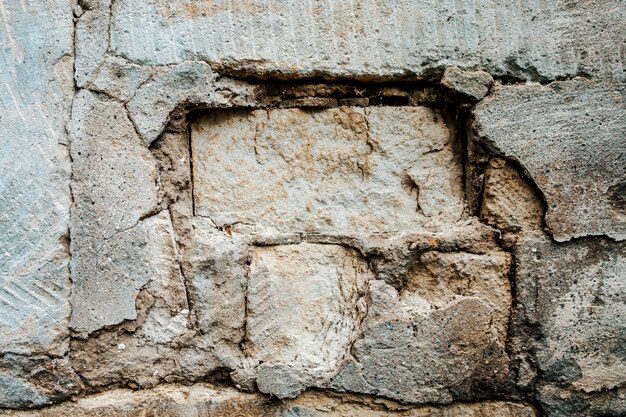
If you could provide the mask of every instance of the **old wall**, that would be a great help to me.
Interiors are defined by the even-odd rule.
[[[0,416],[107,416],[130,415],[215,416],[601,416],[626,414],[626,276],[624,239],[626,235],[626,128],[624,54],[626,7],[618,0],[493,2],[447,1],[199,1],[55,0],[44,2],[1,0],[0,110]]]

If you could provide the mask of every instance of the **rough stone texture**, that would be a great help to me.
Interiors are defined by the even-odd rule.
[[[141,2],[123,0],[114,2],[112,9],[111,49],[114,54],[138,63],[164,65],[191,59],[203,60],[227,71],[245,71],[263,74],[311,76],[319,75],[376,79],[412,74],[423,77],[442,67],[457,65],[463,68],[479,68],[495,75],[512,75],[517,77],[551,79],[584,73],[605,78],[624,80],[621,52],[625,27],[623,3],[618,0],[596,2],[540,1],[527,0],[513,4],[496,2],[442,2],[403,0],[390,3],[371,0],[359,2],[337,3],[321,0],[306,2],[291,2],[282,0],[254,1],[244,7],[226,2],[172,2],[165,5],[155,0]],[[598,19],[585,19],[596,15]]]
[[[427,301],[434,308],[442,308],[452,301],[462,296],[480,298],[494,310],[492,314],[494,323],[500,338],[503,339],[507,332],[509,311],[511,302],[510,287],[507,277],[511,261],[509,255],[503,252],[497,252],[482,254],[476,254],[464,252],[445,253],[434,251],[429,251],[420,255],[415,265],[408,271],[406,291],[405,296],[418,297]]]
[[[0,56],[0,198],[0,343],[0,352],[62,354],[67,348],[69,307],[68,233],[70,194],[69,184],[70,162],[64,126],[68,119],[73,91],[72,80],[73,50],[72,11],[68,2],[52,0],[42,9],[33,4],[25,5],[18,2],[0,3],[0,42],[2,49]]]
[[[82,386],[81,381],[65,358],[52,359],[46,356],[34,355],[27,356],[10,354],[3,355],[0,359],[0,403],[3,407],[22,408],[41,407],[67,399],[81,392]]]
[[[166,211],[160,213],[139,222],[137,226],[118,234],[104,243],[98,254],[97,282],[88,282],[80,289],[100,297],[86,300],[94,311],[100,313],[112,324],[123,323],[120,332],[106,331],[91,336],[88,340],[75,339],[72,344],[71,357],[74,368],[91,387],[130,381],[138,386],[153,386],[169,375],[182,374],[187,353],[182,345],[179,353],[171,348],[188,333],[189,308],[179,267],[176,261],[172,224]],[[96,284],[110,291],[102,295],[90,288]],[[114,302],[117,307],[111,311],[106,308]],[[189,373],[190,377],[197,374],[197,370]]]
[[[290,399],[309,387],[327,387],[388,397],[416,403],[439,402],[473,398],[467,387],[488,391],[492,388],[485,375],[496,382],[508,373],[504,349],[511,298],[508,277],[510,259],[496,248],[492,230],[456,222],[463,216],[462,171],[454,136],[441,114],[425,108],[387,107],[361,109],[349,107],[329,110],[279,110],[211,113],[191,125],[194,208],[204,219],[192,222],[191,294],[200,328],[214,341],[217,333],[226,362],[241,361],[232,375],[236,385]],[[417,382],[386,389],[393,381],[361,383],[362,379],[375,379],[401,362],[419,360],[420,364],[407,370]],[[375,255],[374,270],[401,288],[406,287],[401,300],[380,304],[371,288],[374,282],[384,286],[383,294],[397,290],[375,279],[375,275],[362,256]],[[375,310],[380,322],[399,320],[397,310],[403,310],[402,319],[425,336],[424,344],[415,346],[401,327],[380,334],[380,323],[370,317]],[[389,336],[404,341],[405,353],[371,358],[361,352],[373,349]],[[453,341],[459,345],[445,353],[434,353],[438,339]],[[292,191],[285,204],[276,204],[276,184]],[[483,331],[470,335],[462,331],[460,319]],[[318,215],[320,203],[330,221],[309,220],[305,216]],[[363,149],[363,162],[353,160],[353,141]],[[228,354],[241,341],[245,358]],[[408,203],[391,206],[388,194]],[[405,227],[388,229],[388,218]],[[481,370],[459,363],[483,363]],[[379,222],[360,218],[378,214]],[[271,211],[285,207],[285,213],[275,214]],[[437,233],[425,234],[424,229],[441,230]],[[370,189],[376,190],[383,198],[372,196]],[[439,329],[440,320],[452,323]],[[309,211],[302,199],[312,202]],[[447,283],[435,284],[444,275]],[[336,244],[355,246],[357,251]],[[346,190],[345,182],[356,184]],[[254,169],[267,170],[263,176]],[[409,230],[422,235],[406,235]],[[376,237],[384,231],[386,238]]]
[[[456,151],[453,136],[440,113],[426,108],[388,107],[353,108],[349,107],[323,111],[287,110],[212,113],[192,127],[192,151],[194,174],[194,200],[197,214],[208,217],[219,227],[240,223],[255,227],[258,233],[271,232],[398,232],[403,230],[440,229],[442,223],[453,223],[461,218],[464,207],[461,177],[462,173],[460,156]]]
[[[483,98],[489,91],[493,83],[493,78],[489,73],[482,71],[464,71],[456,67],[451,67],[446,69],[442,78],[441,83],[446,87],[453,91],[470,99],[470,100],[477,101]]]
[[[366,318],[363,324],[363,336],[355,342],[352,352],[352,357],[334,379],[332,385],[334,389],[373,394],[406,402],[433,402],[448,403],[454,400],[481,396],[481,382],[502,380],[507,372],[504,345],[506,337],[506,313],[497,309],[509,309],[510,290],[506,287],[481,298],[480,293],[489,287],[489,282],[481,282],[479,277],[471,275],[471,268],[480,268],[481,261],[469,266],[460,265],[454,265],[460,270],[459,277],[452,276],[446,280],[447,291],[441,291],[441,299],[434,299],[428,295],[408,290],[400,294],[392,287],[380,281],[371,281],[369,290],[372,301]],[[496,267],[491,281],[502,287],[507,271],[506,261],[504,257]],[[438,261],[422,261],[436,271]],[[456,287],[463,279],[464,273],[466,282],[462,289]],[[490,305],[489,298],[496,299],[497,306]],[[484,260],[488,263],[497,263],[497,260]]]
[[[250,416],[281,417],[315,417],[319,416],[338,417],[384,417],[389,416],[412,417],[426,417],[435,415],[443,417],[535,417],[536,413],[531,406],[501,401],[493,402],[461,404],[441,408],[437,407],[409,407],[387,401],[373,401],[369,399],[349,396],[328,396],[317,393],[308,393],[295,400],[284,402],[276,402],[256,394],[244,394],[232,389],[220,389],[203,383],[192,386],[165,385],[152,390],[139,392],[119,389],[81,399],[75,403],[68,403],[41,411],[17,411],[1,413],[2,416],[26,417],[116,417],[120,415],[142,415],[215,417]]]
[[[300,380],[308,378],[316,384],[322,384],[345,358],[353,341],[357,337],[361,321],[366,311],[365,296],[365,284],[372,276],[366,263],[356,251],[335,245],[320,245],[302,243],[293,245],[262,247],[254,249],[248,280],[247,295],[248,300],[247,311],[248,353],[265,366],[288,365],[291,369],[289,373],[297,374]],[[282,397],[292,397],[300,393],[271,386],[268,391]],[[268,381],[260,375],[258,383],[261,391],[265,391],[266,384],[278,385],[283,381]]]
[[[74,197],[72,216],[73,237],[72,242],[72,278],[73,282],[71,327],[79,333],[89,333],[106,325],[113,325],[134,317],[134,300],[140,288],[148,282],[158,265],[144,265],[153,257],[159,258],[159,244],[154,245],[158,253],[152,253],[146,246],[133,248],[130,255],[128,251],[140,234],[149,234],[150,225],[140,221],[155,210],[157,202],[155,179],[155,163],[149,151],[143,147],[122,105],[115,102],[103,100],[89,92],[83,91],[75,98],[69,131],[72,144],[73,172],[72,190]],[[130,268],[128,262],[118,263],[122,259],[128,259],[134,266]],[[128,245],[126,250],[118,251],[120,245]],[[121,279],[126,285],[113,284]],[[115,305],[120,309],[110,309],[111,304]],[[102,285],[103,280],[107,280],[110,285]]]
[[[547,385],[538,385],[537,397],[545,413],[550,416],[565,417],[576,415],[601,416],[620,416],[626,414],[626,388],[623,386],[615,390],[613,390],[591,394],[585,394],[584,392],[567,390],[549,384]]]
[[[539,197],[511,162],[498,158],[489,159],[484,175],[484,187],[482,203],[480,210],[481,219],[501,231],[515,233],[525,231],[540,231],[542,227],[543,206]]]
[[[625,282],[626,271],[624,262],[625,244],[603,240],[585,240],[559,245],[541,237],[529,237],[519,243],[515,251],[519,299],[527,325],[532,326],[540,337],[533,342],[537,365],[542,374],[542,383],[549,386],[543,390],[568,390],[574,392],[590,393],[611,390],[623,386],[626,381],[626,363],[623,359],[626,335],[623,318],[626,313]],[[567,402],[547,396],[543,399],[549,407],[560,408],[559,402]],[[624,402],[615,398],[615,412],[618,408],[625,412]]]
[[[495,151],[518,162],[529,174],[544,195],[547,204],[546,223],[556,241],[565,241],[575,237],[594,235],[606,235],[619,240],[626,238],[626,214],[624,210],[624,190],[626,178],[625,150],[626,146],[626,112],[624,104],[625,85],[591,81],[579,79],[552,83],[547,86],[535,85],[499,86],[494,94],[480,103],[474,112],[476,140],[484,142]]]
[[[434,2],[430,1],[292,2],[276,0],[242,2],[96,0],[35,2],[0,0],[0,93],[0,372],[0,415],[87,416],[127,415],[256,416],[620,416],[626,414],[624,246],[625,122],[623,52],[626,21],[623,1]]]

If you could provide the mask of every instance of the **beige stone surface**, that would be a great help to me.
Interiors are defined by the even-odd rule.
[[[542,229],[543,217],[543,205],[537,193],[530,185],[528,179],[524,178],[511,162],[500,158],[492,158],[486,166],[484,176],[484,187],[482,203],[480,210],[481,219],[496,228],[504,232],[537,231]]]
[[[434,251],[429,251],[420,255],[416,263],[408,272],[406,291],[403,295],[407,300],[413,298],[427,301],[431,309],[443,308],[453,300],[465,297],[478,297],[492,308],[493,325],[497,330],[498,337],[503,345],[508,329],[508,322],[511,305],[511,290],[508,275],[511,264],[511,256],[504,252],[495,252],[483,254],[474,254],[460,251],[451,253],[445,253]]]
[[[248,353],[265,367],[275,365],[288,365],[298,377],[310,380],[309,384],[322,384],[348,355],[351,344],[357,337],[361,321],[366,312],[366,282],[373,277],[365,261],[356,251],[336,245],[301,244],[258,247],[253,252],[247,287],[247,342]],[[262,392],[268,382],[260,377],[258,383]],[[297,393],[275,392],[279,397],[292,396]],[[271,381],[272,385],[281,381]]]
[[[118,389],[80,399],[74,403],[69,403],[38,411],[19,411],[0,413],[1,416],[26,417],[116,417],[122,415],[136,416],[153,415],[168,417],[231,417],[235,416],[250,417],[290,417],[299,416],[316,417],[320,416],[339,417],[384,417],[388,416],[415,417],[439,416],[444,417],[533,417],[537,415],[531,406],[526,404],[501,401],[472,403],[441,407],[408,407],[396,403],[349,396],[329,396],[319,393],[308,393],[295,400],[283,402],[277,402],[257,394],[245,394],[230,388],[219,388],[205,384],[197,384],[193,386],[169,385],[160,386],[151,390],[137,391]]]
[[[218,226],[242,223],[255,227],[256,233],[289,232],[370,233],[428,229],[435,230],[460,219],[464,209],[461,160],[453,135],[440,112],[428,108],[388,107],[353,108],[344,107],[325,110],[286,109],[211,113],[192,126],[192,147],[195,209],[198,215],[208,217]]]

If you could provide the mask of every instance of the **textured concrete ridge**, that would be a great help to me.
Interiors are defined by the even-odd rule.
[[[54,0],[46,2],[0,0],[0,416],[258,416],[553,417],[626,415],[626,262],[626,118],[623,57],[626,10],[623,1],[365,1]]]

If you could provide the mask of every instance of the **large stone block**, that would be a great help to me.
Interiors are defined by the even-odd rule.
[[[370,304],[360,336],[353,345],[350,358],[334,378],[331,386],[338,390],[376,395],[412,403],[432,402],[447,403],[460,399],[475,398],[486,395],[506,378],[508,358],[505,349],[511,300],[510,286],[507,279],[510,262],[508,255],[498,252],[482,255],[451,253],[426,252],[419,259],[409,273],[407,288],[400,292],[381,281],[369,281]]]
[[[623,4],[618,0],[595,2],[544,1],[526,0],[519,2],[471,1],[439,2],[424,0],[337,2],[322,0],[299,2],[280,0],[253,1],[242,5],[228,2],[144,1],[121,0],[112,6],[111,51],[136,63],[164,65],[195,59],[207,61],[225,71],[252,72],[259,75],[352,77],[378,79],[416,74],[426,78],[439,68],[456,65],[471,69],[483,69],[495,75],[509,75],[526,78],[552,79],[584,73],[606,78],[624,79],[621,52],[625,25]],[[583,18],[592,15],[597,19]]]
[[[559,241],[590,235],[606,235],[619,240],[626,238],[626,214],[624,210],[626,175],[626,162],[623,155],[626,144],[626,111],[624,105],[626,89],[623,84],[615,84],[576,79],[544,85],[515,85],[498,87],[494,94],[480,103],[474,112],[476,140],[486,145],[493,151],[515,160],[526,170],[543,194],[547,204],[546,223],[554,238]]]
[[[73,27],[71,3],[64,0],[53,0],[44,4],[11,1],[0,4],[2,27],[0,31],[0,81],[0,157],[0,281],[0,356],[6,352],[30,354],[34,352],[62,355],[67,348],[68,329],[67,324],[70,315],[69,294],[70,284],[68,267],[69,253],[70,162],[65,124],[69,118],[73,89]]]
[[[209,217],[217,226],[244,224],[255,227],[258,233],[278,232],[373,233],[428,229],[435,230],[460,219],[464,209],[461,158],[457,151],[453,135],[440,112],[432,109],[416,107],[383,107],[359,108],[344,107],[324,110],[284,109],[210,113],[192,126],[192,148],[195,209],[197,215]]]
[[[626,332],[624,324],[626,313],[626,267],[624,261],[626,253],[624,243],[616,243],[605,239],[581,240],[560,245],[543,238],[529,237],[519,243],[515,251],[519,299],[528,325],[533,327],[540,336],[533,347],[543,382],[557,387],[585,393],[597,393],[617,388],[626,383]]]
[[[356,251],[335,245],[300,244],[255,248],[250,267],[247,297],[247,341],[250,354],[265,367],[276,365],[288,365],[298,377],[304,380],[309,379],[308,384],[320,384],[331,375],[349,353],[349,347],[358,334],[360,323],[366,311],[365,298],[366,282],[373,277],[366,262]],[[266,381],[262,372],[258,384],[262,391],[268,386],[280,385],[282,381]],[[269,387],[269,391],[281,397],[296,395],[300,392],[275,392]]]
[[[71,122],[69,126],[73,164],[72,188],[74,196],[72,211],[72,274],[73,282],[71,327],[80,334],[88,334],[104,326],[116,324],[135,317],[134,301],[140,288],[150,280],[158,267],[154,261],[162,255],[162,248],[172,244],[165,237],[150,241],[151,234],[167,236],[167,220],[155,217],[141,221],[155,212],[157,203],[156,178],[156,163],[148,150],[143,147],[122,104],[100,98],[84,89],[74,100]],[[113,304],[118,305],[116,309],[109,308]],[[156,222],[161,224],[154,228]]]

